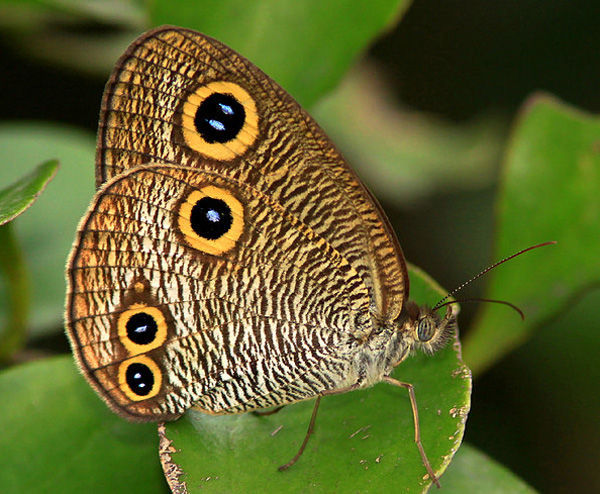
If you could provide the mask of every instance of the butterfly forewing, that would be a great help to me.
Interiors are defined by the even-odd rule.
[[[177,28],[163,27],[146,33],[133,43],[117,64],[105,91],[99,127],[96,173],[98,185],[132,167],[153,162],[203,169],[248,184],[323,239],[356,270],[369,290],[373,301],[373,317],[379,321],[389,322],[398,316],[408,291],[406,270],[401,250],[382,211],[319,127],[286,92],[255,66],[218,41],[193,31]]]

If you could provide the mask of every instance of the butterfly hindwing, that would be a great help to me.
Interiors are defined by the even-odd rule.
[[[98,193],[81,225],[71,258],[68,276],[67,329],[85,374],[115,410],[131,418],[143,420],[172,419],[194,405],[212,413],[229,413],[304,399],[339,386],[348,374],[347,368],[366,325],[357,325],[357,314],[368,320],[369,294],[361,278],[343,256],[305,224],[247,184],[209,172],[167,165],[138,166],[108,182]]]

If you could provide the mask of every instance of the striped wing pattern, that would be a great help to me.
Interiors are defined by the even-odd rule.
[[[248,61],[215,40],[192,31],[167,27],[151,31],[134,42],[119,61],[106,88],[100,120],[96,173],[99,190],[79,229],[68,268],[67,331],[84,373],[110,406],[127,417],[140,420],[174,419],[193,405],[208,413],[234,413],[302,400],[352,384],[353,359],[370,334],[398,317],[409,286],[403,255],[383,212],[315,122],[281,88]],[[198,151],[186,135],[190,119],[187,106],[207,85],[224,81],[250,96],[245,115],[256,113],[256,126],[244,127],[239,136],[247,144],[233,143],[225,160]],[[207,187],[218,188],[243,206],[234,221],[241,222],[240,237],[230,238],[232,247],[222,252],[209,250],[190,242],[181,231],[182,200]],[[139,307],[152,307],[158,311],[158,334],[166,339],[157,347],[131,344],[123,341],[123,314]],[[139,402],[123,391],[123,363],[139,361],[155,366],[160,390]]]
[[[351,263],[360,274],[374,299],[378,317],[393,321],[400,313],[408,279],[402,253],[395,236],[383,212],[318,125],[283,89],[251,63],[218,41],[189,30],[168,27],[150,31],[134,42],[119,61],[106,88],[101,111],[96,168],[98,185],[128,168],[152,162],[161,162],[213,170],[224,175],[233,175],[266,194],[320,234]],[[215,80],[228,80],[243,86],[255,101],[260,116],[258,141],[251,150],[226,163],[200,156],[186,145],[181,136],[181,102],[192,89]]]

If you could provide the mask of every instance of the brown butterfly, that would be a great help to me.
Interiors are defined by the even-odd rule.
[[[161,27],[138,37],[119,60],[104,93],[99,128],[96,167],[97,194],[80,224],[68,265],[67,332],[84,376],[114,411],[129,419],[141,421],[173,420],[192,407],[211,414],[233,414],[277,406],[317,397],[310,427],[297,459],[312,429],[320,397],[361,388],[383,381],[408,388],[416,419],[416,404],[411,385],[394,380],[389,373],[417,347],[431,354],[445,343],[455,325],[455,314],[450,306],[443,317],[408,300],[408,277],[403,253],[382,209],[312,118],[278,85],[248,61],[216,40],[185,28]],[[417,436],[417,442],[430,478],[437,482]]]

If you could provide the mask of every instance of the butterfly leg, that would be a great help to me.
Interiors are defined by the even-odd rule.
[[[275,408],[271,410],[265,411],[253,411],[252,413],[257,416],[267,416],[275,414],[284,408],[285,404]]]
[[[283,465],[278,468],[279,471],[283,471],[287,469],[293,465],[299,458],[302,454],[308,442],[309,438],[313,431],[320,402],[322,396],[317,396],[313,409],[310,422],[304,439],[298,451],[294,457],[290,461]]]
[[[388,376],[384,376],[384,381],[390,384],[407,389],[411,404],[413,414],[415,434],[415,441],[425,467],[429,476],[438,488],[441,486],[432,468],[422,445],[420,435],[420,429],[417,404],[413,384],[403,382]]]
[[[302,454],[314,429],[316,417],[320,402],[321,397],[324,396],[336,394],[340,394],[348,392],[358,388],[358,384],[353,384],[353,385],[343,388],[335,390],[330,390],[324,391],[321,395],[317,396],[308,429],[304,439],[296,455],[287,463],[279,467],[279,471],[283,471],[292,466],[299,458]]]

